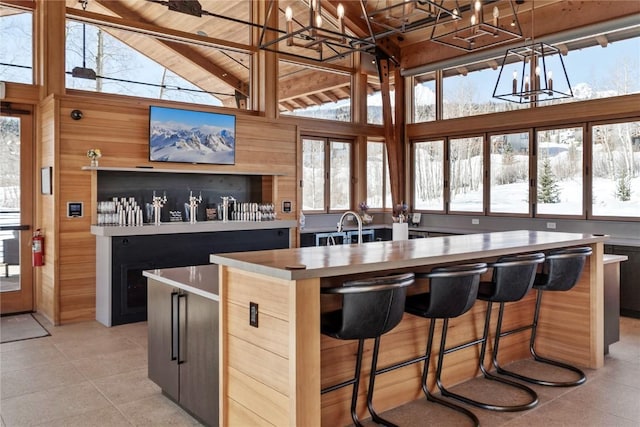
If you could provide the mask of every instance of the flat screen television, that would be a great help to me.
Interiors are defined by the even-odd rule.
[[[155,106],[150,106],[149,135],[149,160],[155,162],[172,162],[202,164],[235,164],[235,115],[179,109]]]

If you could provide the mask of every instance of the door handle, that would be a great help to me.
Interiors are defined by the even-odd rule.
[[[23,231],[31,229],[30,225],[3,225],[5,226],[0,226],[0,231]]]
[[[179,319],[179,312],[178,299],[179,295],[177,291],[173,291],[171,294],[171,341],[170,360],[177,360],[178,356],[179,338],[179,329],[178,325]]]
[[[187,345],[184,345],[186,337],[186,329],[187,293],[180,293],[178,296],[178,340],[177,363],[182,364],[186,362],[184,355],[184,348]]]

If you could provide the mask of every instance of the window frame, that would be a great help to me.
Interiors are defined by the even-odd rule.
[[[485,163],[487,172],[485,178],[489,185],[485,185],[486,189],[485,196],[486,208],[487,216],[498,217],[509,217],[532,218],[534,211],[536,188],[535,182],[537,182],[535,174],[537,170],[534,167],[533,155],[534,141],[534,132],[532,128],[527,129],[510,129],[502,131],[487,132],[485,142],[486,146],[485,153]],[[529,136],[529,141],[528,148],[529,152],[528,179],[528,213],[498,212],[492,212],[491,207],[492,192],[491,189],[491,137],[496,135],[513,134],[522,134],[527,132]]]
[[[585,208],[587,220],[610,221],[640,221],[640,214],[637,216],[605,216],[593,214],[593,144],[593,127],[598,126],[617,124],[621,124],[629,122],[640,122],[640,115],[630,117],[615,119],[603,120],[588,122],[585,137],[588,138],[588,143],[585,149],[585,159],[588,160],[588,170],[586,171],[585,182],[588,182],[588,187],[589,191],[585,191]]]
[[[533,129],[533,139],[534,145],[533,150],[533,171],[535,172],[534,179],[533,193],[534,199],[532,199],[535,205],[534,212],[534,217],[539,218],[572,219],[586,219],[586,200],[588,188],[587,185],[587,175],[586,171],[591,168],[590,158],[588,163],[587,160],[587,145],[588,141],[587,126],[587,122],[581,122],[577,123],[564,123],[560,125],[538,127]],[[581,214],[566,214],[566,215],[554,213],[552,214],[539,212],[538,205],[537,191],[539,178],[538,173],[538,133],[542,131],[547,131],[563,128],[582,128],[583,136],[582,163],[582,201]]]
[[[301,176],[301,209],[304,214],[316,214],[345,212],[345,209],[334,209],[330,206],[331,196],[330,192],[331,190],[331,160],[330,151],[332,142],[345,143],[350,147],[349,176],[349,206],[346,210],[352,210],[354,202],[354,184],[355,180],[354,175],[355,168],[354,167],[355,161],[356,145],[355,141],[347,138],[339,137],[320,136],[311,134],[304,134],[300,136],[300,148],[301,158],[304,158],[303,147],[303,142],[305,139],[322,140],[324,143],[324,189],[323,194],[324,200],[323,204],[325,208],[311,210],[303,208],[304,194],[303,196],[305,182],[304,181],[304,165],[302,165]]]
[[[369,198],[368,189],[368,177],[366,165],[368,161],[368,148],[370,143],[375,144],[381,144],[383,148],[382,157],[383,155],[382,185],[382,207],[370,207],[370,211],[377,212],[392,211],[392,206],[386,206],[387,198],[387,193],[390,193],[390,186],[387,188],[387,181],[390,179],[389,172],[388,156],[386,144],[385,140],[377,140],[372,138],[368,138],[365,142],[366,146],[365,151],[365,156],[364,160],[365,166],[364,168],[365,174],[364,173],[365,183],[364,187],[365,193],[364,200],[368,202]]]
[[[410,184],[411,192],[411,203],[413,210],[417,212],[446,214],[447,212],[448,195],[447,188],[448,165],[447,138],[422,138],[411,141],[411,148],[410,174],[411,180]],[[416,208],[416,199],[415,195],[416,181],[416,144],[423,143],[432,143],[438,142],[441,143],[442,153],[442,200],[443,198],[442,209],[437,210],[431,209],[420,209]]]
[[[487,187],[486,183],[487,179],[487,144],[487,132],[477,133],[465,134],[445,137],[445,145],[444,193],[445,213],[453,215],[487,215]],[[482,138],[481,149],[482,147],[482,186],[482,207],[480,211],[471,211],[451,210],[451,203],[451,140],[474,138]]]

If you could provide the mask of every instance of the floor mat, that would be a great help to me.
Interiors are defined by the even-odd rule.
[[[48,331],[30,314],[26,313],[27,314],[20,314],[0,317],[0,343],[4,343],[42,337],[50,335]]]

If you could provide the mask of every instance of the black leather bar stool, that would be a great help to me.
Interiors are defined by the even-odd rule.
[[[380,339],[381,335],[393,329],[401,320],[403,316],[407,287],[414,283],[414,274],[409,273],[344,282],[343,286],[326,288],[321,288],[321,294],[338,294],[343,296],[341,309],[331,312],[323,313],[321,319],[321,332],[336,339],[347,340],[358,340],[358,346],[354,378],[321,390],[323,394],[352,384],[351,416],[356,426],[361,426],[356,411],[356,407],[364,345],[365,339],[374,338],[374,343],[369,388],[367,395],[367,406],[373,420],[378,423],[390,426],[395,425],[378,416],[373,408],[372,401]]]
[[[523,384],[496,376],[487,371],[484,362],[488,341],[493,302],[499,303],[499,311],[496,329],[496,338],[501,328],[505,303],[520,300],[530,291],[535,279],[538,264],[544,262],[545,256],[541,253],[502,257],[487,266],[493,268],[492,279],[488,282],[480,282],[477,298],[488,302],[483,333],[483,337],[479,340],[472,341],[446,350],[445,354],[482,343],[479,359],[479,367],[485,379],[495,381],[522,390],[531,397],[528,403],[513,405],[501,405],[483,402],[447,390],[439,380],[439,388],[443,396],[454,398],[468,404],[482,408],[496,411],[509,412],[531,409],[537,405],[538,399],[536,392]]]
[[[427,400],[449,407],[466,415],[478,426],[479,421],[475,414],[465,408],[454,403],[435,396],[428,390],[427,381],[430,358],[434,335],[436,319],[443,319],[442,333],[436,373],[436,383],[440,384],[443,358],[445,353],[446,337],[449,319],[457,317],[467,312],[473,305],[476,299],[481,274],[487,272],[487,265],[483,263],[478,263],[436,268],[430,272],[416,274],[416,278],[428,278],[430,282],[429,292],[408,296],[405,305],[405,311],[414,315],[431,319],[428,336],[422,376],[422,388]]]
[[[497,331],[493,357],[493,361],[498,373],[506,375],[535,384],[547,386],[562,387],[576,386],[582,384],[586,381],[586,376],[583,371],[571,365],[540,356],[535,352],[535,342],[543,291],[567,291],[573,288],[580,278],[587,256],[591,255],[592,251],[591,247],[578,247],[551,251],[546,257],[542,272],[537,274],[533,286],[537,291],[537,295],[533,323],[525,327],[503,332]],[[530,351],[535,361],[548,364],[574,372],[578,375],[578,380],[560,382],[543,380],[530,377],[507,370],[499,366],[498,360],[499,338],[514,333],[522,331],[531,328]]]

